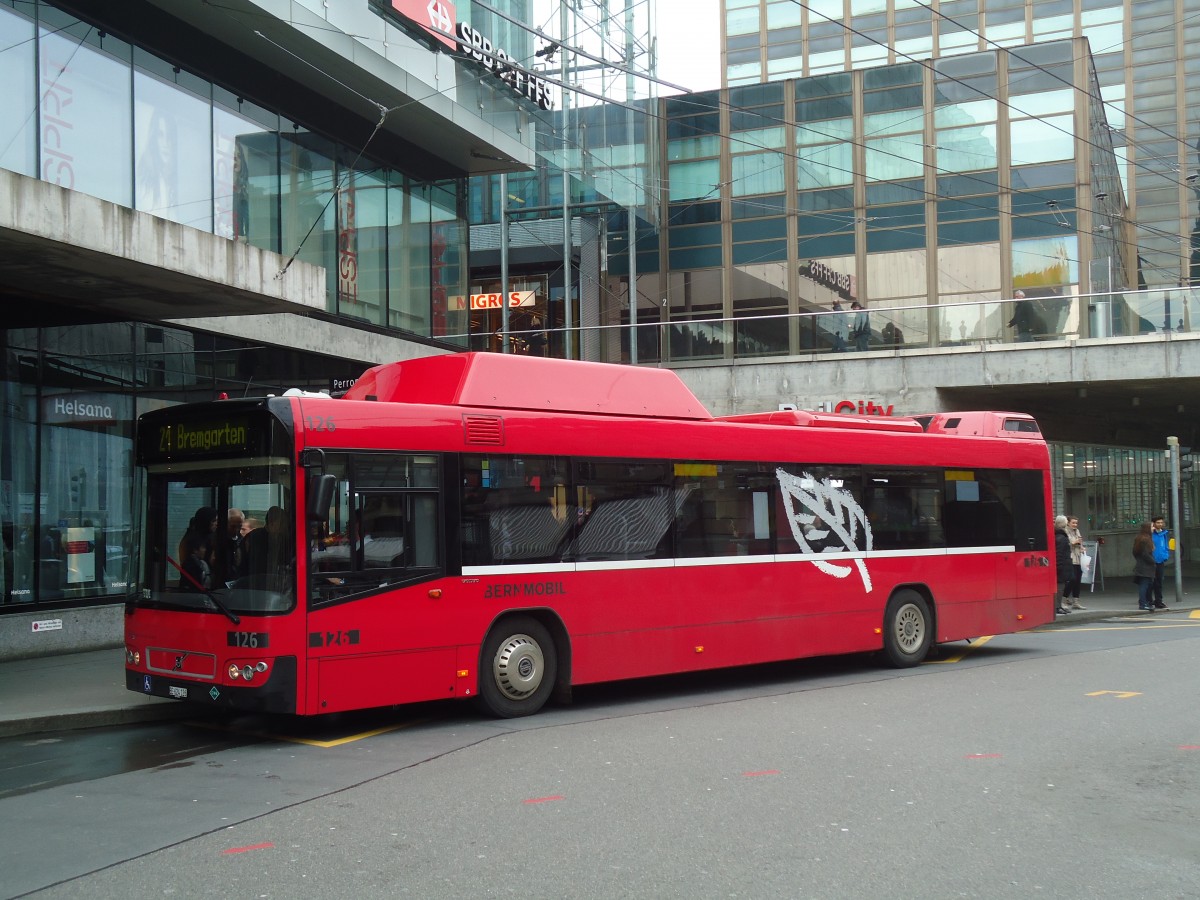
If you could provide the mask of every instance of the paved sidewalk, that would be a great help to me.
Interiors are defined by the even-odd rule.
[[[185,703],[140,695],[125,688],[123,647],[5,662],[0,662],[0,737],[69,729],[115,725],[194,716],[195,708]],[[1169,609],[1151,614],[1137,609],[1136,591],[1128,578],[1110,579],[1107,590],[1085,593],[1081,600],[1088,609],[1057,617],[1054,627],[1066,627],[1119,616],[1137,617],[1174,615],[1200,609],[1200,579],[1185,580],[1182,603],[1175,603],[1174,584],[1168,577],[1165,599]]]

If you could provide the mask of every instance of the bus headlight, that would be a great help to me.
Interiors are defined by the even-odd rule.
[[[254,661],[230,661],[226,671],[229,680],[249,682],[253,681],[257,675],[261,675],[268,672],[270,667],[267,661],[262,660]]]
[[[140,665],[140,651],[130,647],[126,647],[126,661],[128,665]]]

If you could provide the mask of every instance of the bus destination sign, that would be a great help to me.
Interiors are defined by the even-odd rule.
[[[162,423],[158,427],[157,452],[165,456],[180,456],[216,454],[245,451],[248,447],[250,430],[247,422],[244,418],[218,421]]]

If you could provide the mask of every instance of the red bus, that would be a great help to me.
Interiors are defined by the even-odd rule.
[[[671,370],[465,352],[370,368],[343,398],[312,394],[184,405],[144,414],[137,425],[137,463],[143,472],[139,580],[125,614],[128,689],[223,708],[309,715],[448,698],[476,698],[495,716],[529,715],[577,685],[813,656],[878,651],[892,666],[918,665],[933,644],[1030,628],[1054,620],[1049,453],[1032,417],[1011,412],[952,413],[914,419],[783,412],[713,418]],[[235,507],[266,522],[237,544],[226,537],[226,510]]]

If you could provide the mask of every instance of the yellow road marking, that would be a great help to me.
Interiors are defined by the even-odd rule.
[[[926,660],[924,664],[948,664],[960,662],[973,651],[990,641],[994,636],[989,635],[975,639],[968,644],[967,647],[954,657],[942,659]]]
[[[1088,693],[1087,696],[1092,697],[1096,697],[1106,695],[1113,695],[1119,699],[1125,699],[1143,695],[1139,692],[1115,691],[1103,690]]]
[[[357,741],[382,734],[422,724],[428,720],[414,720],[414,721],[387,726],[326,741],[308,738],[295,737],[260,731],[246,731],[210,723],[194,721],[187,723],[197,727],[250,737],[255,737],[268,740],[296,743],[326,749]]]
[[[1093,626],[1051,627],[1042,626],[1033,630],[1029,633],[1048,633],[1065,634],[1097,631],[1153,629],[1172,629],[1200,627],[1200,625],[1187,622],[1179,622],[1171,624],[1163,622],[1134,618],[1124,620],[1138,622],[1139,624],[1122,625],[1106,624],[1101,623]]]
[[[1200,619],[1200,609],[1192,610],[1189,614],[1189,618],[1196,619]]]

